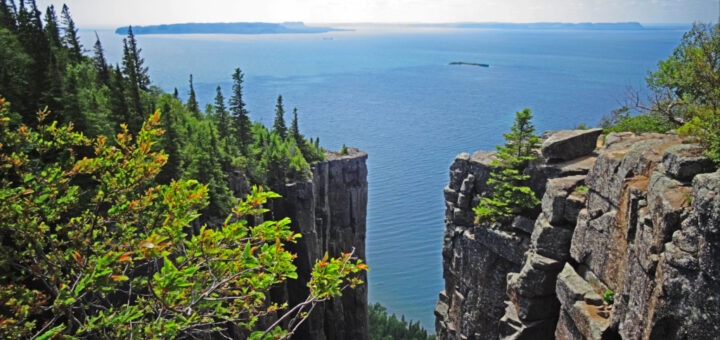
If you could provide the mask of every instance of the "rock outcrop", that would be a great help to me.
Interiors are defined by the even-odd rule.
[[[290,217],[292,221],[291,228],[302,235],[297,244],[289,245],[288,249],[298,254],[295,264],[297,265],[298,280],[289,280],[284,288],[274,293],[280,298],[285,298],[291,306],[302,303],[308,295],[306,284],[310,278],[310,273],[316,260],[322,258],[325,252],[334,257],[341,256],[341,252],[349,252],[354,249],[354,255],[365,261],[366,216],[367,212],[368,189],[366,160],[367,154],[354,148],[348,148],[348,154],[326,153],[326,160],[312,165],[312,181],[287,184],[281,192],[283,199],[272,207],[276,217]],[[368,333],[367,284],[343,292],[342,297],[336,298],[317,306],[294,337],[301,339],[336,340],[349,339],[367,339]]]
[[[713,339],[720,333],[720,176],[697,145],[687,144],[678,136],[661,134],[610,134],[601,149],[594,150],[599,131],[564,131],[546,138],[541,151],[543,158],[528,169],[535,192],[542,195],[541,213],[533,220],[520,216],[506,226],[472,225],[471,206],[477,203],[476,195],[485,191],[491,153],[478,152],[472,159],[466,153],[458,156],[451,167],[450,184],[445,188],[446,208],[446,229],[443,250],[445,286],[436,307],[436,328],[440,339]],[[614,292],[614,304],[608,297]]]

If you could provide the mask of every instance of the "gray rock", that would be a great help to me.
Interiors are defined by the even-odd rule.
[[[541,202],[542,211],[552,225],[558,225],[567,222],[571,222],[565,220],[565,210],[567,203],[568,197],[575,187],[583,183],[585,177],[583,174],[574,176],[551,179],[547,181],[546,190]]]
[[[516,216],[511,225],[513,229],[518,230],[524,232],[528,234],[532,234],[534,227],[534,221],[524,216]]]
[[[585,300],[585,296],[594,293],[593,288],[580,276],[574,270],[569,264],[565,264],[562,270],[557,277],[556,291],[557,297],[563,306],[573,306],[576,302]]]
[[[367,154],[354,148],[349,148],[349,155],[331,154],[326,155],[327,160],[312,165],[313,177],[311,181],[287,184],[281,191],[283,198],[273,203],[272,210],[277,218],[286,216],[291,218],[293,231],[303,234],[296,244],[287,246],[298,255],[294,263],[297,267],[298,279],[286,281],[286,285],[283,289],[289,304],[293,306],[303,302],[309,294],[307,286],[314,262],[328,252],[330,256],[336,257],[355,248],[355,256],[365,261],[365,246],[368,191],[366,162]],[[361,285],[354,289],[343,291],[343,296],[318,305],[295,335],[294,337],[312,339],[368,339],[367,285]],[[360,278],[367,282],[366,275],[362,274]]]
[[[603,129],[591,129],[589,130],[564,130],[555,132],[547,139],[542,143],[541,152],[544,158],[552,160],[570,160],[588,155],[594,151],[597,145],[597,140]]]
[[[566,260],[570,257],[569,250],[573,234],[572,230],[566,228],[553,226],[543,217],[546,215],[541,215],[537,220],[531,238],[532,249],[538,254],[562,261]]]
[[[711,172],[715,169],[713,162],[703,154],[704,148],[699,145],[691,144],[677,144],[666,149],[662,162],[665,168],[666,173],[676,179],[685,181],[690,180],[697,174]]]

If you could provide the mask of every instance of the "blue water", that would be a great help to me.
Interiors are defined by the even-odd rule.
[[[439,291],[443,289],[441,251],[444,216],[442,189],[448,180],[448,165],[458,153],[491,148],[502,141],[502,133],[511,125],[515,112],[529,106],[533,110],[537,131],[572,128],[581,123],[595,125],[603,115],[620,106],[628,86],[641,88],[648,71],[669,55],[684,33],[679,28],[641,31],[558,31],[486,30],[368,33],[364,31],[310,35],[237,36],[233,35],[138,36],[153,84],[169,92],[176,87],[186,96],[188,74],[193,73],[197,92],[202,103],[211,103],[216,85],[221,85],[228,97],[231,88],[230,73],[239,66],[245,74],[245,98],[253,119],[271,123],[276,95],[283,94],[287,110],[298,107],[301,130],[308,136],[319,136],[324,147],[338,150],[343,143],[369,152],[369,192],[367,254],[370,266],[369,289],[371,302],[381,302],[391,311],[419,321],[427,328],[434,330],[433,308]],[[98,31],[105,46],[108,59],[114,63],[120,60],[121,38],[108,31]],[[453,60],[491,64],[490,68],[446,65]],[[90,47],[95,40],[91,31],[83,31],[84,45]]]

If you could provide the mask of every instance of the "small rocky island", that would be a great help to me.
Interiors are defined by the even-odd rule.
[[[470,62],[458,61],[453,61],[455,62],[450,62],[449,65],[459,65],[472,66],[483,67],[487,68],[491,66],[489,64],[479,63]]]

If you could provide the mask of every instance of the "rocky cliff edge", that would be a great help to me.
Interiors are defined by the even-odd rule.
[[[720,332],[720,175],[698,146],[687,143],[676,135],[623,133],[606,135],[602,144],[598,142],[600,130],[555,131],[546,138],[541,149],[542,157],[527,170],[532,180],[531,187],[542,200],[541,211],[535,216],[519,216],[506,225],[473,225],[472,207],[477,204],[477,196],[488,190],[486,183],[494,153],[479,151],[472,155],[460,154],[450,167],[450,182],[445,189],[446,223],[443,245],[443,275],[446,283],[435,309],[438,339],[714,339]]]

